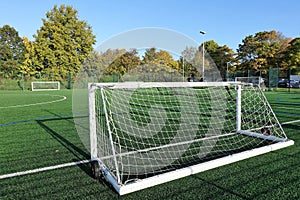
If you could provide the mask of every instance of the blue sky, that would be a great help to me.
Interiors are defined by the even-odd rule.
[[[138,28],[149,27],[157,27],[169,29],[177,31],[195,40],[200,44],[205,40],[214,40],[220,45],[226,45],[235,50],[245,37],[249,35],[253,35],[257,32],[275,30],[281,32],[285,37],[300,37],[300,0],[294,0],[211,0],[207,1],[201,0],[115,0],[108,1],[100,0],[10,0],[1,2],[0,23],[0,27],[7,24],[15,28],[21,37],[25,36],[32,40],[32,36],[42,25],[42,18],[46,18],[45,16],[46,12],[51,10],[54,6],[63,4],[73,6],[74,9],[78,10],[78,16],[80,20],[85,20],[92,28],[97,40],[96,47],[104,41],[117,34]],[[207,32],[204,36],[199,33],[200,29]]]

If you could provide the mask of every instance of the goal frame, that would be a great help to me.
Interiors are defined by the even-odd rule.
[[[188,83],[184,82],[164,82],[160,83],[154,82],[125,82],[121,83],[88,83],[89,93],[89,112],[90,144],[91,162],[97,163],[100,169],[99,169],[103,177],[112,185],[119,195],[123,195],[164,183],[202,172],[208,170],[229,164],[253,157],[293,145],[295,141],[285,138],[281,138],[274,136],[269,136],[245,130],[241,130],[241,93],[242,91],[240,82],[192,82]],[[277,143],[244,151],[242,152],[236,153],[202,163],[189,166],[183,168],[146,178],[124,184],[120,183],[120,178],[117,169],[117,173],[115,176],[106,166],[102,159],[97,156],[97,141],[96,118],[95,95],[95,90],[103,87],[124,88],[138,88],[141,86],[145,87],[154,85],[159,88],[161,83],[161,87],[200,87],[223,86],[236,86],[236,133],[267,140],[277,142]],[[116,153],[114,149],[112,149],[112,157],[116,163]],[[110,143],[112,143],[111,133],[109,132]],[[267,101],[268,106],[272,110],[268,102]],[[107,115],[105,107],[104,109],[106,115]],[[280,124],[278,125],[282,128]]]
[[[47,91],[56,90],[60,90],[60,82],[58,81],[34,81],[32,82],[31,83],[31,90],[34,91]],[[41,84],[42,83],[49,84],[54,83],[52,84],[57,84],[57,88],[51,89],[53,88],[49,89],[45,88],[38,89],[34,89],[34,84],[38,84],[37,83]]]

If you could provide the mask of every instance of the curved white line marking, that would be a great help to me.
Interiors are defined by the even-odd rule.
[[[53,96],[62,97],[62,98],[57,100],[44,102],[37,103],[31,104],[16,105],[12,106],[0,107],[0,109],[9,108],[25,107],[39,105],[47,104],[63,101],[67,99],[67,97],[66,96],[58,95],[50,95],[48,96]]]

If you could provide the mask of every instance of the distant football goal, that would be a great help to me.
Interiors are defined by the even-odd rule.
[[[31,90],[33,91],[37,91],[54,90],[60,90],[60,82],[58,81],[34,81],[36,82],[31,82]]]
[[[98,178],[102,177],[110,183],[120,195],[125,194],[170,181],[241,160],[293,145],[294,141],[288,139],[286,135],[259,86],[238,82],[174,82],[170,83],[144,82],[126,82],[122,83],[89,83],[89,112],[91,157],[92,163],[91,169],[94,177]]]
[[[247,77],[235,77],[235,81],[245,83],[251,83],[255,85],[259,85],[261,87],[265,86],[265,81],[262,77],[258,76],[251,76]]]

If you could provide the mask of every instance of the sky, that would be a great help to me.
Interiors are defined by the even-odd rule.
[[[300,0],[206,0],[109,0],[26,0],[22,1],[18,0],[10,0],[8,1],[1,1],[0,26],[8,25],[16,29],[21,37],[25,36],[33,41],[33,36],[42,25],[42,18],[46,19],[46,13],[53,9],[54,5],[69,5],[78,11],[78,18],[85,21],[92,26],[93,35],[96,35],[96,41],[95,48],[110,38],[124,32],[139,28],[150,27],[169,29],[176,31],[196,41],[200,44],[204,41],[215,40],[220,46],[227,45],[235,51],[246,36],[253,35],[258,32],[275,30],[280,32],[286,37],[296,38],[300,36]],[[205,35],[198,33],[205,30]]]

